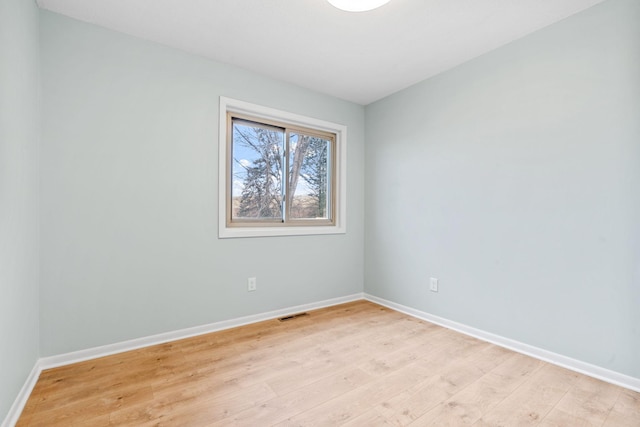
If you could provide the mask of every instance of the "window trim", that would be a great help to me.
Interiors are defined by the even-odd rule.
[[[219,238],[262,237],[278,236],[346,234],[346,156],[347,126],[334,123],[221,96],[220,100],[219,121],[219,159],[218,188],[219,218]],[[232,168],[231,158],[228,154],[227,138],[230,131],[227,118],[228,113],[248,116],[267,121],[283,123],[292,127],[299,127],[336,134],[334,162],[335,174],[332,188],[335,193],[334,222],[331,226],[324,223],[315,225],[309,224],[271,224],[263,226],[252,223],[244,226],[240,223],[227,224],[228,215],[231,208],[228,204],[229,196],[229,188],[228,181]]]

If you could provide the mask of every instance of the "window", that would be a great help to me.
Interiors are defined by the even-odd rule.
[[[220,238],[345,233],[345,180],[346,130],[344,126],[221,97],[220,102],[220,200],[219,234]]]

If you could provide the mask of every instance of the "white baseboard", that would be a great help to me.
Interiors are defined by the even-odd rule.
[[[640,378],[636,378],[565,356],[475,328],[443,318],[371,295],[365,293],[364,298],[368,300],[419,319],[427,321],[497,345],[562,367],[592,377],[623,387],[640,392]]]
[[[302,312],[364,299],[406,314],[465,334],[556,365],[620,386],[640,392],[640,379],[609,370],[555,353],[497,335],[380,298],[364,293],[356,294],[287,308],[239,318],[208,324],[131,340],[39,359],[32,370],[0,427],[14,427],[40,375],[43,370],[164,343],[218,331]]]
[[[0,427],[13,427],[18,420],[31,393],[42,371],[48,369],[146,347],[218,331],[307,311],[364,299],[364,293],[355,294],[287,308],[228,320],[155,335],[63,354],[41,358],[35,363],[34,367]]]
[[[27,378],[24,384],[5,418],[0,427],[11,427],[15,426],[33,389],[38,379],[42,369],[41,368],[37,360],[34,366]]]
[[[305,311],[312,310],[364,299],[364,293],[350,295],[287,308],[243,317],[184,329],[159,334],[73,352],[54,356],[44,357],[39,360],[41,369],[47,369],[102,357],[159,344],[232,328],[262,321],[281,317]]]

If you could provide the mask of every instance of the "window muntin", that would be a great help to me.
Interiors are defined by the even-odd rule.
[[[336,140],[336,134],[298,127],[230,112],[227,116],[229,132],[228,151],[232,170],[229,180],[227,226],[267,226],[334,225],[334,189],[335,175],[333,166]]]

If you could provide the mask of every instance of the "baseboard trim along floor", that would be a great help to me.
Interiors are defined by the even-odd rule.
[[[191,337],[232,328],[258,322],[282,317],[308,311],[364,299],[364,293],[355,294],[287,308],[189,328],[159,334],[106,345],[58,355],[39,358],[34,367],[0,427],[11,427],[15,425],[42,371],[48,369],[67,365],[93,359]]]
[[[640,379],[623,374],[565,356],[491,333],[443,318],[371,295],[365,293],[364,298],[370,301],[419,319],[424,320],[491,343],[579,373],[616,385],[635,391],[640,393]]]
[[[38,360],[29,374],[24,384],[5,418],[0,427],[13,427],[17,422],[27,401],[33,390],[39,378],[42,369],[40,365],[40,361]]]
[[[364,299],[419,319],[439,325],[473,337],[559,366],[589,376],[635,391],[640,393],[640,379],[613,371],[520,342],[465,325],[365,293],[351,295],[228,320],[159,334],[59,355],[40,358],[36,363],[5,419],[0,427],[12,427],[17,421],[42,371],[48,369],[133,350],[200,335],[303,312]]]

